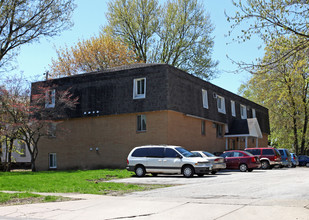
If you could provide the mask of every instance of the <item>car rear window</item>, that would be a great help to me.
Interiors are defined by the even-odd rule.
[[[148,155],[148,149],[150,148],[139,148],[135,150],[132,154],[133,157],[147,157]]]
[[[283,157],[284,155],[284,150],[279,150],[279,152]]]
[[[214,157],[216,156],[208,152],[204,151],[202,152],[208,157]]]
[[[260,155],[261,153],[260,149],[247,149],[246,152],[249,152],[254,155]]]
[[[262,152],[263,155],[275,155],[274,151],[272,150],[274,149],[263,149]]]

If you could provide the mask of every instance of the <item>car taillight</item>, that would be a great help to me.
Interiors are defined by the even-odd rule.
[[[127,158],[127,165],[129,165],[129,160]]]
[[[255,157],[251,157],[251,162],[256,162],[256,158]]]

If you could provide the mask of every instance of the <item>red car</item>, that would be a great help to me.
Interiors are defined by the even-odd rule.
[[[251,172],[254,170],[252,169],[260,168],[261,164],[258,157],[251,154],[251,153],[239,150],[233,150],[229,151],[226,151],[221,155],[220,156],[225,158],[226,168],[229,169],[238,169],[243,172],[247,172],[245,171]]]
[[[278,150],[274,148],[246,148],[245,151],[249,152],[254,155],[259,157],[259,159],[261,163],[261,168],[264,169],[270,169],[276,166],[280,167],[282,164],[281,160],[281,156]]]

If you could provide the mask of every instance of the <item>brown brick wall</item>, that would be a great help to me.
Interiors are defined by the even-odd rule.
[[[205,135],[201,135],[201,125],[202,119],[196,118],[190,116],[186,116],[185,114],[173,111],[168,111],[168,144],[175,145],[179,145],[184,147],[190,150],[205,150],[211,152],[222,152],[225,148],[225,139],[222,137],[216,137],[216,129],[213,122],[209,121],[205,121]]]
[[[165,144],[167,141],[167,115],[166,111],[159,111],[157,112],[145,112],[147,123],[147,132],[136,132],[136,118],[138,114],[125,114],[121,115],[93,117],[77,119],[71,119],[57,125],[57,138],[43,138],[39,147],[40,149],[37,161],[37,166],[38,170],[48,170],[48,153],[57,153],[57,169],[88,169],[112,167],[115,168],[124,168],[126,165],[126,159],[128,154],[133,147],[148,144]],[[99,150],[95,151],[98,146]],[[93,148],[92,152],[89,148]]]
[[[225,150],[225,138],[221,137],[216,137],[216,128],[214,123],[210,121],[205,121],[205,135],[201,135],[201,123],[202,119],[197,118],[173,111],[157,111],[153,112],[145,112],[147,124],[147,132],[136,132],[137,116],[140,113],[92,117],[65,120],[57,125],[57,129],[56,138],[42,138],[39,147],[39,153],[37,161],[37,166],[38,170],[48,170],[48,153],[57,153],[57,169],[84,169],[107,168],[124,168],[126,165],[126,159],[129,152],[136,146],[155,144],[165,144],[182,146],[190,150],[205,150],[211,152],[221,152]],[[263,133],[264,139],[259,141],[259,146],[267,146],[267,139]],[[248,143],[252,143],[249,139]],[[96,148],[100,149],[97,152]]]

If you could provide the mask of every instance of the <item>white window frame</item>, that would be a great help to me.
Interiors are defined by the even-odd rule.
[[[233,117],[236,117],[236,112],[235,101],[231,100],[231,113]]]
[[[143,132],[147,130],[147,126],[146,115],[137,115],[137,131],[139,132]],[[143,123],[144,120],[144,125]]]
[[[57,90],[54,89],[46,91],[45,98],[45,108],[54,108],[55,106],[55,97],[56,91]]]
[[[247,107],[246,106],[241,104],[240,107],[241,119],[247,119]]]
[[[217,98],[217,106],[218,112],[225,114],[226,114],[225,103],[225,98],[221,96],[218,95]],[[222,100],[220,101],[221,105],[220,107],[219,105],[219,100]]]
[[[142,99],[146,97],[146,78],[138,78],[133,80],[133,99]],[[139,91],[138,87],[139,83],[141,83],[144,79],[144,89],[143,91]]]
[[[252,118],[256,118],[256,110],[254,109],[252,109]]]
[[[56,153],[49,153],[48,155],[48,159],[49,167],[50,169],[54,169],[57,168],[57,157]],[[53,159],[53,161],[51,161],[51,156]]]
[[[202,90],[202,94],[203,108],[209,109],[208,108],[208,95],[207,90],[203,89]]]

